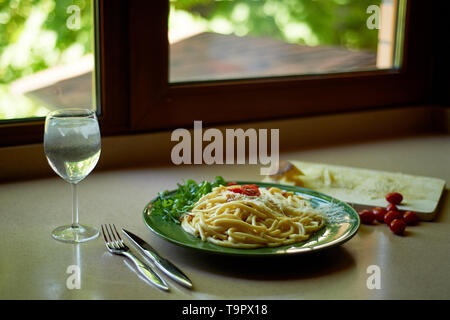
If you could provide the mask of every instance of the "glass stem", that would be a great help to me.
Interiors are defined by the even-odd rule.
[[[72,227],[79,227],[78,216],[78,199],[77,184],[73,183],[71,183],[72,189],[73,206],[72,207]]]

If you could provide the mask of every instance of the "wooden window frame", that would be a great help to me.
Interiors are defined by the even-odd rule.
[[[129,21],[128,16],[129,9],[128,1],[108,0],[94,0],[94,21],[96,29],[95,34],[95,83],[98,117],[102,135],[105,136],[130,132],[129,117],[129,60],[130,56],[128,42],[129,30],[128,25]],[[43,141],[45,119],[41,118],[33,119],[19,119],[0,123],[0,147],[39,143]]]
[[[99,81],[97,87],[101,109],[99,119],[102,135],[129,134],[173,129],[179,127],[192,127],[193,120],[202,120],[205,125],[235,123],[260,120],[285,118],[424,104],[430,100],[431,66],[432,61],[431,46],[431,2],[407,1],[402,67],[398,69],[334,74],[297,76],[176,84],[169,84],[169,44],[167,35],[168,27],[169,1],[145,1],[97,0],[98,24],[96,56],[99,68]],[[0,124],[0,146],[16,145],[42,142],[43,132],[43,119],[29,121]]]

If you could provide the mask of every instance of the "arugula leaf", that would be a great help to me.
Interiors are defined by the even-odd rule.
[[[166,220],[170,219],[175,223],[180,224],[179,218],[192,209],[196,202],[204,195],[212,191],[213,188],[223,185],[226,185],[226,181],[220,176],[217,176],[214,182],[203,181],[203,182],[197,184],[194,180],[189,179],[183,184],[177,183],[178,189],[172,192],[168,191],[167,190],[159,193],[157,198],[152,203],[150,214],[154,214],[161,215],[165,221]]]

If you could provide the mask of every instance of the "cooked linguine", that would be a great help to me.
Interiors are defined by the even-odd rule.
[[[260,188],[254,185],[247,185],[241,186],[234,185],[216,187],[209,193],[201,197],[191,210],[181,218],[181,225],[185,231],[202,239],[224,247],[245,248],[272,247],[296,243],[307,240],[312,234],[322,228],[325,224],[324,215],[318,210],[314,209],[308,201],[292,192],[286,192],[274,187],[268,188]]]

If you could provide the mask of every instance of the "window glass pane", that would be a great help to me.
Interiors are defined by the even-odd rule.
[[[170,53],[170,82],[196,81],[329,73],[358,71],[399,67],[396,59],[395,44],[399,37],[397,19],[399,10],[406,2],[401,0],[172,0],[170,4],[169,31]]]
[[[0,120],[10,119],[40,117],[44,116],[51,110],[69,107],[80,107],[95,108],[95,95],[93,74],[94,66],[94,55],[93,0],[0,0]]]

